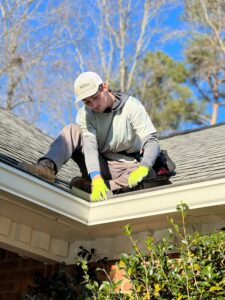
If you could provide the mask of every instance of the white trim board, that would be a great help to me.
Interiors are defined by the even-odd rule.
[[[30,175],[0,162],[0,189],[14,195],[26,200],[27,204],[32,203],[69,218],[85,225],[91,226],[146,217],[171,213],[176,211],[176,205],[182,201],[189,205],[189,209],[195,209],[223,205],[225,204],[225,178],[186,185],[166,188],[154,190],[148,190],[139,194],[128,193],[122,197],[115,197],[112,199],[95,203],[88,202]]]

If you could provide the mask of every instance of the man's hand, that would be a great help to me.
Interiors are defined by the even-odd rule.
[[[106,194],[108,190],[109,190],[105,184],[105,183],[101,176],[97,176],[93,178],[92,182],[92,186],[91,201],[95,202],[98,201],[103,200],[107,200],[107,194]]]
[[[130,188],[135,187],[138,183],[142,181],[143,178],[147,176],[149,172],[149,168],[148,168],[144,166],[139,166],[136,170],[130,173],[128,180],[128,184]]]

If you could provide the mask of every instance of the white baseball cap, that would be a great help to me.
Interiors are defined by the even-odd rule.
[[[98,92],[99,85],[103,83],[103,81],[99,75],[97,73],[93,72],[83,72],[77,77],[74,83],[74,90],[76,99],[76,103],[84,99],[93,95]]]

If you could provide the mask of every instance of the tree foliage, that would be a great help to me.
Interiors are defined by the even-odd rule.
[[[149,113],[154,124],[159,131],[179,129],[184,122],[189,122],[201,124],[201,115],[203,112],[203,107],[199,106],[191,90],[186,84],[188,73],[183,63],[174,61],[171,57],[162,52],[156,51],[158,52],[153,52],[146,55],[140,65],[139,70],[139,75],[136,84],[137,93],[145,107]]]
[[[217,120],[218,108],[225,105],[225,23],[225,9],[224,2],[219,0],[212,1],[208,0],[193,0],[191,1],[185,1],[185,9],[184,18],[189,25],[191,34],[186,47],[185,52],[189,69],[189,76],[191,82],[197,90],[200,100],[207,102],[211,107],[212,112],[210,119],[210,124],[215,124]]]

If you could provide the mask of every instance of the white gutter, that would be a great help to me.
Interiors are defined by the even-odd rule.
[[[53,211],[84,224],[87,224],[89,216],[90,206],[88,202],[81,199],[39,179],[26,173],[5,164],[0,162],[0,189],[9,193],[17,196],[30,202]]]
[[[225,178],[221,179],[213,180],[176,187],[163,188],[162,190],[150,190],[136,194],[131,193],[123,196],[96,203],[89,203],[69,193],[63,191],[32,176],[0,162],[0,189],[39,205],[69,218],[90,226],[101,224],[112,223],[118,221],[122,221],[171,213],[176,211],[176,206],[182,201],[189,205],[189,209],[194,209],[225,205]]]
[[[190,209],[194,209],[211,207],[215,207],[221,205],[225,205],[225,178],[221,179],[213,180],[181,186],[165,188],[153,191],[147,191],[143,193],[133,194],[116,199],[111,199],[107,201],[94,204],[90,203],[91,208],[89,218],[89,225],[103,224],[104,223],[119,221],[166,214],[176,212],[177,205],[181,203],[181,201],[187,204]]]

